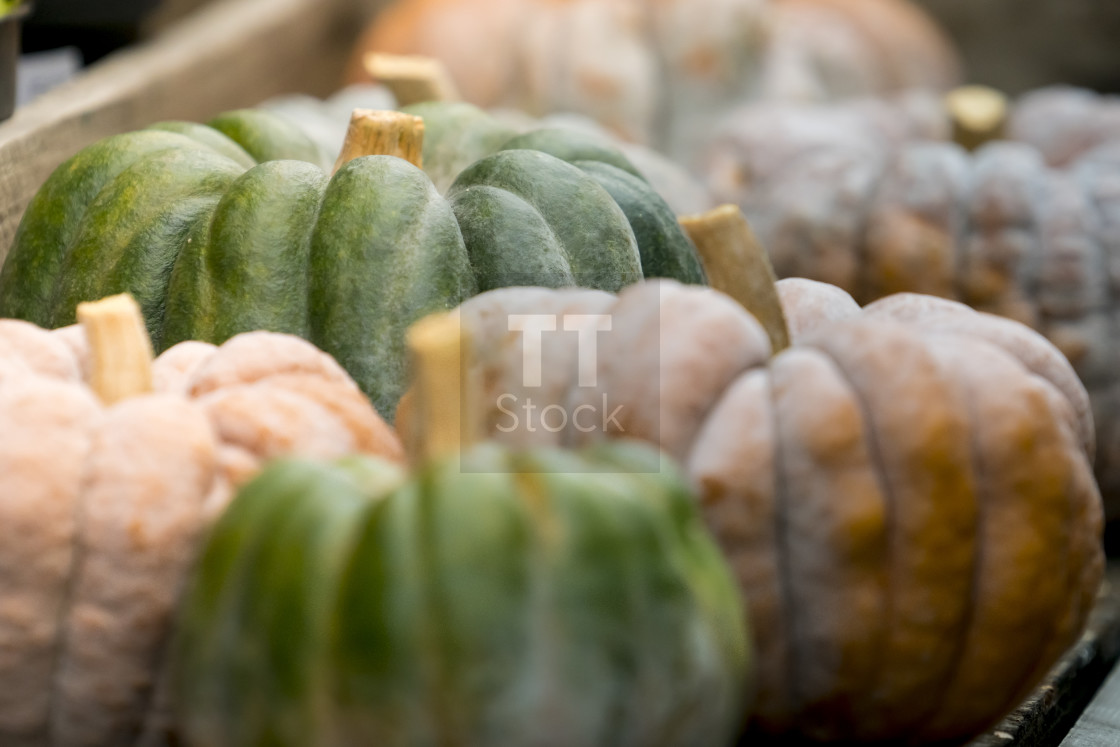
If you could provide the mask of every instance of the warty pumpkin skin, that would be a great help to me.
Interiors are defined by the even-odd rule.
[[[358,452],[401,462],[402,446],[339,365],[305,341],[291,336],[258,332],[238,336],[220,347],[196,342],[178,344],[147,367],[149,350],[138,311],[121,310],[116,300],[83,314],[83,326],[49,332],[22,321],[0,320],[0,597],[0,742],[6,745],[93,746],[152,743],[168,728],[167,649],[173,613],[201,536],[240,486],[272,459],[288,454],[331,459]],[[140,379],[122,376],[139,359]],[[148,380],[152,391],[121,389]]]
[[[504,442],[571,445],[622,437],[651,441],[685,463],[709,525],[729,558],[748,603],[759,654],[760,690],[753,723],[764,732],[822,740],[931,742],[968,739],[1014,707],[1080,633],[1095,597],[1103,572],[1101,500],[1092,472],[1093,426],[1087,394],[1068,362],[1046,340],[1023,325],[940,299],[910,294],[892,297],[862,309],[840,288],[794,278],[778,283],[793,346],[774,356],[764,329],[738,305],[717,291],[652,280],[619,293],[508,288],[476,296],[458,309],[479,344],[478,378],[486,383],[485,409],[492,436]],[[540,388],[524,383],[523,336],[508,333],[509,313],[608,314],[612,331],[600,333],[593,386],[581,386],[577,336],[552,335],[545,346]],[[500,397],[533,397],[538,413],[553,403],[571,413],[580,405],[606,402],[618,415],[606,428],[546,430],[539,419],[512,423]],[[402,404],[397,421],[407,443],[412,406]]]
[[[277,464],[242,492],[208,538],[184,609],[177,647],[176,689],[182,732],[191,743],[213,745],[387,744],[677,746],[729,744],[737,729],[750,659],[742,603],[718,550],[704,530],[682,476],[654,450],[642,444],[609,444],[577,452],[508,449],[494,444],[449,444],[443,436],[459,437],[459,395],[458,322],[444,318],[439,335],[454,334],[455,354],[419,361],[420,409],[446,430],[437,440],[451,451],[427,451],[410,475],[374,459],[352,459],[325,465],[292,460]],[[422,387],[439,381],[433,396]]]
[[[916,102],[864,104],[825,108],[757,107],[728,121],[714,140],[705,168],[709,185],[721,198],[741,205],[771,255],[778,275],[816,279],[839,285],[865,303],[896,292],[920,292],[958,300],[978,309],[1016,319],[1042,332],[1069,358],[1091,394],[1097,431],[1096,471],[1111,517],[1120,514],[1120,388],[1116,317],[1120,162],[1120,107],[1111,99],[1068,89],[1053,89],[1028,95],[1010,110],[1006,129],[1009,139],[987,143],[970,153],[947,140],[950,130],[944,108]]]
[[[515,281],[559,286],[573,284],[617,290],[642,278],[643,254],[625,213],[593,176],[540,151],[524,150],[497,153],[476,163],[451,193],[454,209],[421,170],[400,158],[378,155],[350,159],[330,178],[314,163],[290,159],[269,161],[247,169],[245,151],[213,129],[174,124],[177,132],[145,131],[110,138],[79,153],[54,173],[29,205],[0,278],[0,312],[50,327],[69,324],[76,303],[127,289],[139,300],[158,350],[187,338],[219,342],[243,330],[266,329],[304,336],[338,359],[382,412],[391,415],[404,385],[403,334],[406,325],[428,312],[451,307],[479,290]],[[703,280],[690,248],[676,224],[662,218],[659,229],[671,238],[657,245],[658,228],[647,223],[641,234],[647,262],[653,270],[679,272],[682,280]],[[273,118],[262,111],[219,118],[220,127],[262,153],[280,154],[284,142],[265,147]],[[294,151],[310,158],[320,151],[302,134]],[[640,198],[666,216],[668,209],[651,189]],[[526,230],[543,239],[538,247],[517,232]],[[648,259],[666,251],[675,253],[664,263]],[[618,192],[632,206],[632,192]]]

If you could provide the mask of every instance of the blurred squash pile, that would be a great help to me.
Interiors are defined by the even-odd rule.
[[[1081,636],[1102,586],[1105,497],[1120,498],[1120,163],[1120,102],[1077,88],[1048,88],[1011,102],[992,89],[966,88],[954,48],[922,11],[901,0],[398,0],[357,41],[346,88],[328,101],[292,95],[199,122],[162,122],[95,142],[63,162],[30,202],[0,275],[0,438],[0,744],[44,747],[398,745],[546,747],[725,747],[743,739],[777,743],[947,744],[968,741],[1015,708]]]

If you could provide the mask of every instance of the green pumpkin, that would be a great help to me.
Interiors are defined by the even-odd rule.
[[[473,105],[461,102],[430,101],[403,107],[400,111],[421,117],[425,124],[423,155],[424,168],[441,193],[445,193],[458,175],[474,162],[499,151],[505,143],[517,136],[518,132]]]
[[[577,453],[549,450],[514,452],[490,443],[459,448],[443,441],[453,451],[430,457],[409,477],[387,463],[355,458],[329,465],[295,461],[277,463],[242,491],[208,537],[183,607],[175,648],[175,690],[180,730],[190,744],[302,746],[311,745],[533,745],[712,747],[729,744],[738,729],[750,661],[741,602],[721,555],[704,530],[684,480],[657,451],[636,443],[616,443]],[[457,386],[431,377],[437,398],[427,412],[460,411],[458,404],[437,399]],[[442,373],[458,374],[458,366],[442,365]]]
[[[463,173],[449,203],[420,169],[399,158],[377,154],[352,160],[330,178],[316,162],[321,151],[293,125],[265,112],[241,111],[219,117],[211,127],[178,123],[106,139],[84,150],[58,168],[29,205],[0,278],[0,314],[52,328],[72,324],[77,303],[129,291],[140,304],[157,351],[189,338],[219,343],[240,332],[259,329],[303,335],[340,361],[385,417],[391,417],[405,385],[403,334],[408,324],[433,311],[452,308],[476,292],[510,283],[556,287],[577,284],[614,292],[642,278],[642,258],[625,213],[593,178],[556,158],[534,151],[497,154]]]
[[[452,197],[456,189],[455,183],[475,162],[502,151],[524,149],[547,153],[575,166],[602,186],[623,211],[638,243],[644,278],[666,277],[688,284],[705,284],[705,275],[693,244],[680,227],[673,211],[623,153],[600,137],[573,129],[546,128],[519,135],[514,130],[475,106],[459,102],[430,101],[405,107],[401,110],[422,117],[425,123],[424,168],[442,193]]]

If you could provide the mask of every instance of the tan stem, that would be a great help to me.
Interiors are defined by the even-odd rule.
[[[1009,108],[1007,97],[997,90],[983,86],[973,86],[959,87],[945,96],[945,107],[952,121],[954,141],[969,150],[974,150],[988,142],[1004,137]]]
[[[128,293],[106,298],[100,301],[78,304],[77,317],[87,337],[91,358],[91,387],[104,404],[111,405],[124,399],[152,392],[152,365],[153,351],[142,314],[136,302]]]
[[[776,277],[768,257],[739,208],[733,205],[725,205],[703,214],[681,217],[680,223],[697,247],[711,286],[733,298],[759,320],[770,338],[773,354],[790,346],[789,331],[776,286]]]
[[[334,167],[334,173],[355,158],[374,155],[386,155],[399,157],[410,162],[418,168],[422,168],[424,125],[422,118],[400,112],[357,109],[352,114],[348,130],[341,153]]]
[[[469,332],[461,325],[459,315],[453,312],[428,316],[415,324],[408,330],[408,345],[411,353],[414,381],[411,400],[408,405],[413,426],[409,446],[413,458],[423,462],[453,455],[476,442],[480,430],[475,393],[470,385],[469,364],[472,347]]]
[[[461,98],[455,84],[442,61],[427,56],[406,56],[375,53],[368,53],[363,58],[363,66],[372,79],[386,86],[395,96],[400,107],[427,101],[457,101]]]

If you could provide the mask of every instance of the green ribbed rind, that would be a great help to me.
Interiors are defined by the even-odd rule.
[[[382,414],[391,419],[398,401],[407,386],[406,328],[429,313],[452,309],[478,291],[454,213],[424,173],[404,160],[385,155],[355,159],[338,171],[327,188],[312,239],[309,272],[309,298],[310,340],[340,361]]]
[[[684,232],[670,206],[644,178],[621,151],[594,135],[566,129],[550,128],[530,132],[508,141],[502,150],[528,149],[546,152],[581,169],[607,191],[626,215],[639,247],[643,275],[647,278],[670,278],[686,284],[706,284],[706,277],[694,245]]]
[[[471,164],[502,149],[503,145],[516,135],[515,131],[477,107],[463,102],[425,102],[404,107],[401,111],[424,118],[423,166],[440,192],[445,193],[458,175]]]
[[[287,119],[263,110],[243,109],[220,114],[209,122],[207,126],[223,134],[239,145],[257,162],[291,159],[314,163],[325,169],[331,168],[332,164],[323,162],[323,155],[317,144],[295,124]]]
[[[239,333],[262,329],[307,337],[310,331],[307,304],[311,238],[329,178],[314,164],[289,160],[266,162],[246,172],[228,186],[205,225],[185,243],[178,257],[167,293],[167,308],[164,320],[163,347],[185,340],[204,340],[219,344]]]
[[[244,171],[238,164],[223,156],[205,149],[177,148],[152,153],[129,166],[104,187],[89,206],[62,266],[53,298],[49,327],[60,327],[75,323],[77,304],[129,291],[140,305],[158,350],[166,292],[176,258],[197,220],[205,220],[229,185]]]
[[[707,285],[707,280],[695,246],[685,233],[671,207],[646,181],[611,165],[598,161],[575,161],[574,165],[590,176],[607,191],[624,212],[635,235],[640,252],[643,275],[647,278],[670,278],[686,284]]]
[[[45,327],[51,326],[54,315],[54,294],[72,244],[83,227],[88,209],[102,191],[127,169],[156,153],[185,149],[204,151],[209,150],[197,141],[180,134],[157,131],[142,131],[110,137],[85,148],[56,169],[36,194],[26,210],[0,275],[0,317],[24,319]]]
[[[179,638],[178,699],[182,726],[192,744],[290,746],[347,744],[496,746],[683,747],[727,745],[738,730],[750,664],[741,599],[720,554],[703,529],[682,478],[645,445],[607,445],[580,455],[550,451],[514,454],[488,444],[463,454],[463,460],[432,465],[391,493],[382,479],[359,498],[339,480],[359,484],[352,471],[327,469],[329,479],[275,466],[244,491],[210,536],[188,601]]]
[[[641,262],[636,240],[624,213],[605,190],[579,169],[546,153],[530,150],[509,150],[480,160],[461,173],[448,192],[463,230],[463,236],[472,259],[495,255],[513,258],[531,251],[543,225],[549,230],[566,258],[576,285],[615,292],[642,279]],[[519,276],[515,265],[503,268],[502,276],[494,279],[477,272],[479,287],[491,288],[509,284],[538,285],[537,279],[528,271]],[[517,198],[540,217],[533,218],[528,233],[520,220],[494,219],[510,201],[502,196],[502,192]],[[486,187],[468,199],[461,196],[467,189]]]
[[[329,615],[339,578],[361,526],[361,516],[372,508],[377,496],[396,486],[402,478],[397,467],[367,459],[355,467],[344,463],[332,466],[293,460],[276,464],[244,489],[211,532],[183,606],[174,651],[177,698],[189,743],[210,745],[331,744],[321,736],[328,727],[330,689],[325,670],[330,632]],[[268,633],[243,640],[246,629],[259,629]]]

